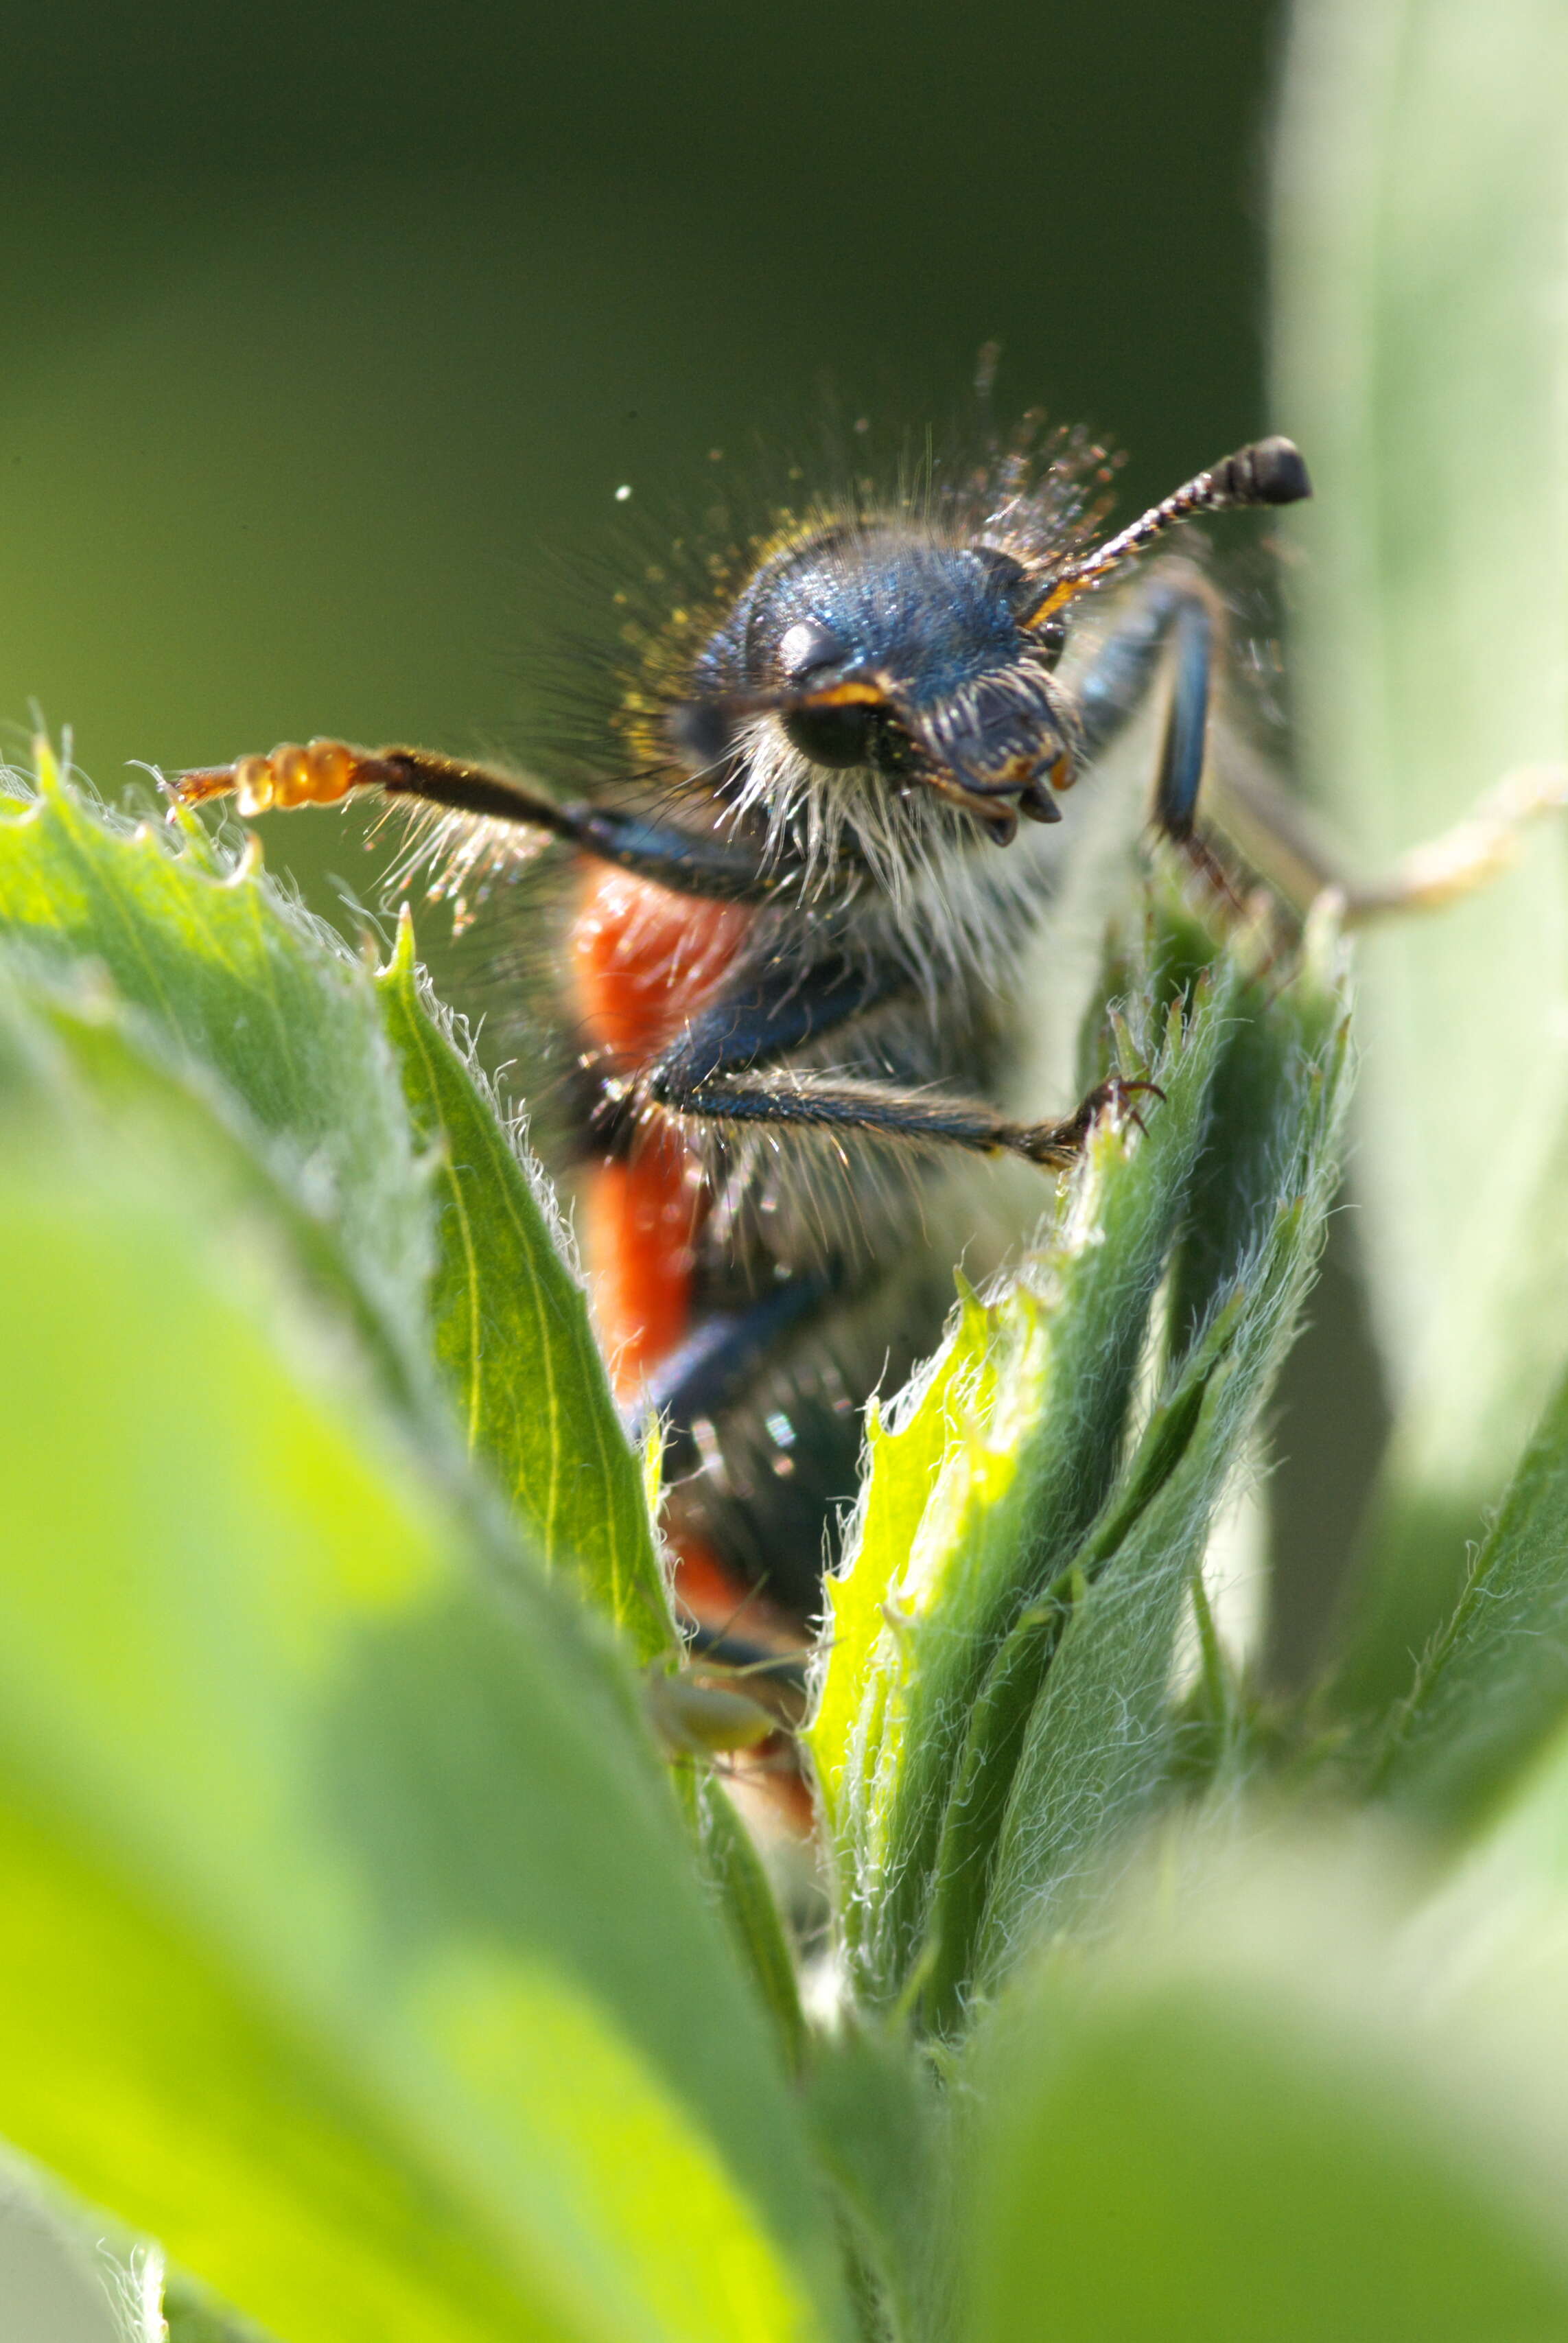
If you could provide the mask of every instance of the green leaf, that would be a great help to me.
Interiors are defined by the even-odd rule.
[[[1315,928],[1288,983],[1261,940],[1241,932],[1209,970],[1217,943],[1161,894],[1149,953],[1129,980],[1168,1035],[1154,1072],[1165,1094],[1135,1147],[1108,1127],[1097,1134],[1059,1220],[1015,1282],[987,1305],[968,1302],[943,1353],[872,1444],[869,1483],[845,1574],[829,1587],[833,1632],[815,1739],[840,1870],[842,1920],[859,1987],[875,2004],[905,1993],[939,2031],[960,2023],[978,1970],[990,1983],[1070,1883],[1091,1876],[1101,1850],[1168,1772],[1173,1739],[1169,1692],[1181,1606],[1200,1569],[1216,1508],[1244,1455],[1315,1264],[1336,1167],[1346,1056],[1332,928]],[[1136,1370],[1156,1338],[1150,1306],[1169,1262],[1165,1381],[1123,1461]]]
[[[1450,1828],[1471,1825],[1507,1790],[1568,1718],[1568,1386],[1558,1389],[1526,1452],[1499,1513],[1471,1566],[1468,1582],[1452,1619],[1422,1659],[1412,1693],[1394,1716],[1374,1763],[1372,1778],[1387,1794],[1431,1823]]]
[[[869,2315],[861,2324],[893,2343],[946,2343],[951,2333],[954,2243],[953,2191],[946,2160],[949,2142],[942,2099],[929,2066],[900,2033],[849,2020],[817,2045],[807,2079],[808,2107],[822,2166],[834,2184],[835,2200],[867,2298]]]
[[[431,1262],[428,1180],[419,1163],[369,971],[262,877],[254,843],[236,865],[221,855],[192,817],[179,817],[177,834],[145,822],[134,828],[85,802],[44,758],[35,799],[0,799],[0,930],[9,945],[62,976],[88,963],[120,1002],[143,1012],[184,1059],[218,1077],[251,1120],[275,1172],[313,1218],[332,1223],[348,1269],[411,1377],[426,1350],[424,1291]]]
[[[1201,981],[1190,1025],[1173,1002],[1158,1049],[1140,1052],[1165,1093],[1144,1135],[1101,1124],[1022,1277],[988,1304],[965,1308],[933,1377],[917,1378],[890,1440],[873,1451],[859,1536],[831,1596],[834,1643],[825,1664],[824,1702],[843,1776],[838,1837],[846,1936],[861,1988],[875,2004],[898,1994],[920,1957],[939,1846],[970,1720],[995,1657],[1020,1615],[1066,1569],[1114,1482],[1152,1302],[1207,1128],[1208,1096],[1238,978],[1232,970]],[[864,1683],[854,1725],[843,1728],[852,1701],[835,1681],[846,1667]],[[879,1493],[879,1475],[918,1474],[915,1488]],[[841,1663],[837,1641],[840,1604],[852,1628]],[[867,1674],[866,1625],[877,1614],[874,1664]]]
[[[1202,1343],[1209,1322],[1238,1295],[1253,1291],[1273,1249],[1282,1205],[1308,1188],[1319,1191],[1347,1101],[1346,1021],[1348,1011],[1343,950],[1337,920],[1328,909],[1308,920],[1296,966],[1284,975],[1276,941],[1241,936],[1233,948],[1246,960],[1255,953],[1264,972],[1240,992],[1210,1098],[1211,1138],[1200,1159],[1191,1190],[1187,1220],[1173,1264],[1170,1341],[1173,1364]]]
[[[960,1938],[947,1961],[969,1955],[954,1983],[992,1986],[1033,1938],[1078,1919],[1084,1898],[1103,1884],[1098,1875],[1109,1845],[1138,1818],[1171,1767],[1174,1736],[1171,1685],[1182,1601],[1201,1566],[1218,1503],[1245,1449],[1241,1434],[1255,1410],[1265,1359],[1248,1360],[1252,1376],[1240,1375],[1231,1355],[1240,1325],[1221,1322],[1170,1410],[1158,1413],[1149,1430],[1169,1464],[1149,1501],[1118,1511],[1119,1519],[1091,1544],[1064,1595],[1065,1620],[1057,1649],[1025,1723],[1000,1824],[973,1949]]]
[[[1049,1598],[1027,1608],[993,1660],[968,1722],[933,1865],[933,1885],[928,1928],[929,1953],[920,1985],[922,2011],[937,2032],[950,2031],[960,2018],[974,1972],[976,1944],[992,1886],[996,1851],[1037,1697],[1088,1590],[1081,1574],[1069,1574]]]
[[[258,2329],[235,2319],[202,2288],[192,2283],[183,2272],[169,2272],[164,2282],[163,2308],[167,2343],[265,2343]]]
[[[1272,1798],[1170,1820],[1151,1838],[1089,1947],[1060,1941],[1020,1972],[983,2019],[963,2059],[960,2141],[970,2300],[963,2343],[1041,2331],[1065,2338],[1542,2338],[1568,2334],[1568,2249],[1561,2217],[1568,2140],[1553,2081],[1564,2048],[1561,1910],[1533,1897],[1504,1910],[1493,1877],[1431,1894],[1431,1869],[1389,1825],[1323,1816],[1294,1832]]]
[[[8,1530],[0,1605],[0,2130],[288,2343],[456,2343],[456,2338],[809,2338],[833,2325],[836,2288],[800,2128],[761,2019],[704,1897],[628,1670],[554,1587],[482,1547],[380,1408],[351,1342],[287,1287],[269,1231],[209,1198],[119,1162],[102,1179],[33,1115],[0,1151],[0,1275],[8,1328],[0,1356],[0,1467]]]
[[[1030,1936],[1068,1924],[1110,1845],[1140,1814],[1170,1769],[1175,1731],[1169,1691],[1182,1600],[1200,1574],[1216,1513],[1227,1487],[1243,1463],[1314,1272],[1339,1173],[1338,1139],[1346,1097],[1347,1031],[1337,990],[1312,960],[1286,992],[1233,1024],[1219,1080],[1212,1158],[1231,1149],[1226,1186],[1201,1180],[1173,1297],[1177,1364],[1117,1493],[1072,1567],[1076,1580],[1060,1641],[1031,1710],[1009,1787],[975,1966],[981,1986],[994,1986]],[[1203,1309],[1199,1337],[1182,1353],[1193,1295],[1192,1256],[1217,1306]],[[962,1953],[962,1942],[941,1949],[949,1964]]]
[[[94,971],[105,998],[88,1007],[106,1025],[116,1005],[145,1021],[133,1038],[141,1053],[162,1038],[173,1079],[196,1080],[264,1178],[292,1199],[294,1238],[386,1361],[390,1387],[412,1408],[432,1449],[446,1447],[450,1427],[428,1365],[430,1348],[454,1393],[469,1450],[485,1457],[547,1562],[573,1570],[647,1658],[668,1650],[672,1634],[641,1471],[616,1416],[579,1286],[558,1248],[549,1212],[496,1110],[421,995],[407,925],[380,984],[264,878],[255,850],[232,866],[194,821],[181,818],[182,851],[146,825],[134,832],[85,805],[45,764],[37,801],[0,803],[0,931],[9,950],[63,978]],[[428,1302],[433,1169],[439,1219]]]
[[[1294,14],[1278,185],[1276,395],[1281,424],[1302,440],[1318,494],[1286,524],[1304,557],[1293,568],[1292,690],[1308,781],[1369,875],[1466,815],[1483,791],[1523,768],[1563,765],[1568,748],[1568,312],[1563,301],[1563,91],[1568,77],[1568,16],[1555,0],[1306,0]],[[1367,1553],[1372,1566],[1335,1695],[1342,1711],[1379,1715],[1409,1689],[1413,1657],[1442,1625],[1463,1582],[1467,1542],[1502,1488],[1563,1367],[1568,1310],[1568,920],[1561,838],[1541,826],[1511,874],[1441,916],[1403,919],[1368,933],[1359,953],[1360,1129],[1353,1161],[1362,1250],[1399,1416]]]
[[[433,1378],[393,1347],[385,1319],[371,1306],[345,1254],[336,1222],[307,1207],[277,1169],[274,1152],[234,1094],[199,1065],[173,1051],[154,1022],[126,1005],[85,961],[67,975],[45,974],[0,939],[0,1110],[15,1131],[43,1129],[56,1144],[68,1144],[79,1170],[111,1161],[150,1180],[177,1162],[177,1190],[222,1215],[241,1214],[253,1233],[276,1244],[284,1275],[352,1327],[387,1397],[419,1415],[438,1455],[447,1452],[444,1418],[430,1425],[437,1398]]]
[[[724,1917],[739,1956],[778,2029],[782,2052],[791,2072],[799,2073],[806,2064],[807,2038],[795,1963],[772,1887],[756,1845],[722,1785],[706,1767],[697,1775],[694,1785],[695,1820],[703,1870],[718,1907]]]
[[[1159,1672],[1161,1709],[1183,1576],[1128,1560],[1125,1546],[1143,1547],[1144,1515],[1187,1453],[1205,1393],[1207,1373],[1188,1368],[1172,1401],[1156,1405],[1126,1474],[1093,1537],[1045,1597],[1024,1612],[998,1654],[971,1712],[939,1845],[920,1989],[921,2011],[939,2032],[957,2025],[973,1988],[979,1944],[989,1916],[995,1934],[995,1907],[1007,1911],[1052,1827],[1060,1830],[1063,1815],[1053,1812],[1058,1788],[1093,1811],[1102,1836],[1108,1807],[1105,1759],[1111,1749],[1124,1755],[1126,1726],[1148,1702],[1151,1674]],[[1107,1684],[1113,1718],[1095,1717],[1100,1732],[1061,1734],[1062,1709],[1072,1704],[1082,1665],[1086,1605],[1097,1644],[1111,1604],[1091,1594],[1091,1584],[1108,1569],[1131,1584],[1132,1600],[1114,1606],[1123,1646],[1112,1654]],[[1038,1721],[1057,1664],[1066,1667],[1070,1686],[1050,1703],[1044,1730]],[[1030,1838],[1002,1860],[1004,1830],[1017,1835],[1020,1813],[1033,1818]],[[1081,1781],[1055,1761],[1064,1740],[1082,1766]],[[1144,1745],[1161,1727],[1145,1718]],[[1016,1780],[1028,1755],[1028,1787]],[[1040,1781],[1042,1765],[1059,1779]]]
[[[1206,1974],[1124,1978],[1102,1993],[1055,1978],[995,2030],[982,2071],[985,2112],[969,2166],[972,2292],[965,2343],[1009,2343],[1035,2333],[1086,2343],[1158,2336],[1166,2343],[1381,2343],[1406,2335],[1429,2343],[1475,2343],[1480,2337],[1546,2338],[1568,2333],[1568,2271],[1560,2232],[1523,2184],[1524,2147],[1503,2149],[1497,2106],[1478,2123],[1471,2095],[1432,2082],[1420,2039],[1404,2040],[1395,2010],[1349,2017],[1316,2006],[1305,1986],[1230,1975],[1218,1964]]]
[[[826,1582],[825,1665],[811,1721],[804,1737],[810,1751],[824,1817],[830,1836],[844,1842],[852,1825],[845,1803],[847,1785],[856,1789],[874,1774],[885,1710],[887,1682],[879,1664],[885,1645],[887,1596],[905,1568],[937,1477],[970,1407],[989,1402],[989,1322],[981,1303],[961,1280],[959,1321],[931,1365],[896,1405],[890,1422],[874,1399],[868,1407],[866,1453],[860,1494],[848,1547],[851,1561]]]
[[[552,1567],[572,1567],[585,1592],[623,1628],[638,1656],[649,1661],[671,1648],[674,1627],[655,1549],[642,1473],[617,1415],[580,1284],[567,1263],[539,1172],[525,1158],[474,1067],[460,1054],[419,980],[410,920],[405,912],[394,958],[379,978],[381,997],[416,1133],[439,1158],[438,1256],[431,1301],[437,1355],[455,1393],[469,1450],[491,1465],[538,1549]]]

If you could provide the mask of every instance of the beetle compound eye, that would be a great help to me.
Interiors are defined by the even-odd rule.
[[[846,648],[831,629],[817,619],[804,619],[789,627],[779,644],[778,655],[782,679],[793,684],[806,683],[823,669],[841,664],[848,656]]]
[[[798,709],[784,717],[784,729],[794,746],[813,764],[829,768],[845,768],[869,762],[871,723],[875,711],[862,703],[842,706]]]

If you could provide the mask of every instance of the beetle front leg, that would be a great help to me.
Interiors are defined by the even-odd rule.
[[[551,836],[583,853],[679,893],[711,900],[759,903],[771,900],[793,876],[788,866],[763,869],[752,852],[722,838],[689,832],[617,809],[557,799],[536,785],[475,763],[404,746],[368,749],[336,740],[317,739],[306,744],[284,744],[265,756],[246,756],[225,766],[184,771],[172,785],[180,802],[193,806],[232,794],[241,814],[248,818],[268,810],[337,803],[352,793],[365,791]]]

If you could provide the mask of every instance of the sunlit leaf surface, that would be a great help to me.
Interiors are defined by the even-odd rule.
[[[357,1432],[338,1413],[335,1346],[299,1368],[270,1332],[266,1267],[232,1228],[216,1262],[145,1189],[112,1195],[26,1151],[6,1166],[0,1239],[9,1329],[0,1371],[8,1560],[0,1593],[0,1867],[9,1923],[0,1947],[0,2128],[286,2337],[809,2335],[820,2256],[797,2127],[755,2011],[707,1910],[629,1686],[541,1581],[498,1584],[456,1522],[360,1414]]]
[[[369,972],[257,876],[257,867],[218,853],[195,821],[182,818],[177,830],[111,821],[61,780],[45,757],[36,799],[0,799],[0,930],[8,946],[47,968],[95,970],[115,998],[144,1014],[177,1054],[223,1081],[250,1121],[276,1172],[308,1212],[331,1222],[347,1264],[400,1351],[408,1360],[424,1354],[424,1287],[431,1262],[429,1197]]]
[[[0,1625],[0,2132],[283,2338],[813,2336],[833,2326],[834,2278],[779,2056],[706,1894],[623,1658],[508,1538],[498,1507],[464,1488],[419,1359],[428,1199],[372,984],[241,875],[107,829],[53,789],[41,807],[0,812],[0,878],[9,922],[0,1022],[0,1482],[7,1495]]]
[[[558,1233],[506,1128],[421,997],[407,924],[380,983],[270,885],[254,860],[234,863],[189,820],[171,833],[107,822],[45,767],[38,800],[0,802],[0,934],[34,970],[69,974],[75,993],[102,990],[101,1021],[117,1006],[135,1013],[145,1041],[166,1044],[172,1077],[202,1080],[257,1172],[291,1203],[296,1238],[338,1286],[338,1298],[387,1355],[389,1376],[438,1447],[453,1431],[429,1367],[432,1356],[456,1397],[456,1430],[494,1471],[536,1547],[553,1566],[570,1566],[646,1657],[667,1648],[671,1633],[639,1468],[617,1419],[578,1284],[558,1247]]]

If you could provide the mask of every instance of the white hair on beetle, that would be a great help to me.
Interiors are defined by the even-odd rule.
[[[734,832],[751,816],[767,816],[759,857],[774,869],[799,853],[805,865],[796,900],[829,914],[863,895],[867,878],[882,900],[863,940],[868,953],[897,952],[933,1006],[944,980],[970,976],[993,985],[1010,962],[1020,924],[1038,914],[1061,850],[1042,829],[1031,828],[1004,849],[977,837],[973,818],[918,779],[897,791],[869,768],[828,769],[814,764],[790,741],[781,721],[769,714],[752,720],[740,736],[744,779],[720,817],[720,827]],[[845,849],[850,842],[865,873],[846,868]]]

